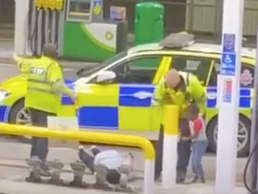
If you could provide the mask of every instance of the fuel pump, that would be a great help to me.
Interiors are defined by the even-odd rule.
[[[15,15],[15,51],[17,55],[33,56],[41,55],[42,48],[45,43],[52,43],[56,45],[58,50],[59,56],[64,59],[82,60],[100,62],[118,53],[127,49],[127,40],[128,26],[127,22],[124,18],[114,19],[104,19],[104,0],[16,0]]]
[[[257,194],[258,192],[258,59],[258,40],[257,38],[256,48],[256,53],[257,51],[256,57],[256,61],[254,81],[254,88],[252,114],[252,115],[251,135],[250,140],[251,140],[249,157],[246,164],[244,171],[244,182],[245,186],[250,193],[253,194]],[[258,38],[258,28],[257,30],[257,36]]]
[[[30,7],[28,16],[28,44],[33,56],[41,55],[42,50],[44,43],[54,43],[59,50],[62,41],[60,38],[62,30],[62,26],[64,22],[64,8],[65,4],[64,0],[30,0]]]

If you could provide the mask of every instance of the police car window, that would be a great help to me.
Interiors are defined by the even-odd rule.
[[[116,55],[105,60],[99,64],[93,65],[84,65],[86,66],[77,71],[77,73],[76,73],[78,77],[86,77],[97,72],[103,68],[109,65],[126,56],[127,52],[126,51],[119,53]]]
[[[173,60],[172,60],[170,68],[173,68],[179,71],[181,71],[191,73],[195,75],[199,78],[199,80],[203,82],[204,85],[206,85],[206,83],[208,75],[211,65],[211,60],[206,58],[195,57],[181,56],[173,56]]]
[[[254,76],[255,70],[253,66],[244,63],[243,62],[241,66],[240,81],[240,87],[252,88],[254,85]],[[212,74],[209,86],[216,86],[217,84],[217,75],[220,71],[220,63],[217,61],[215,64]]]
[[[116,82],[121,83],[133,83],[144,84],[148,84],[152,83],[159,65],[162,58],[162,56],[160,55],[147,55],[143,56],[139,56],[132,58],[130,58],[122,62],[116,66],[110,69],[111,71],[115,72],[117,76],[117,80],[115,80]]]

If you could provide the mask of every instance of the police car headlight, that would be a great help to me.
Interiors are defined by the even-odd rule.
[[[8,90],[4,90],[0,89],[0,98],[8,96],[11,94]]]

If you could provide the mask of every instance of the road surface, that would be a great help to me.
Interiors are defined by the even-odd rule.
[[[66,187],[49,185],[32,183],[28,183],[24,181],[24,180],[28,173],[27,169],[23,168],[1,166],[2,158],[0,158],[0,193],[9,194],[47,194],[45,193],[54,194],[58,193],[67,194],[73,193],[80,194],[85,194],[85,189],[77,189]],[[161,190],[161,183],[154,183],[155,190],[154,194],[201,194],[199,193],[208,194],[214,194],[214,180],[206,180],[208,181],[204,184],[177,185],[173,190]],[[234,194],[242,194],[247,192],[241,183],[237,183],[235,189]],[[67,182],[73,179],[72,173],[62,173],[62,179]],[[94,177],[88,174],[84,176],[84,181],[88,183],[94,183]],[[143,180],[138,180],[131,183],[131,185],[139,187],[143,185]],[[86,190],[92,194],[100,194],[104,191],[90,189]],[[107,194],[123,194],[120,192],[104,192]],[[54,155],[58,152],[54,151]],[[67,157],[67,152],[65,152],[65,153]],[[2,143],[0,146],[3,146]],[[2,148],[6,149],[7,147]],[[9,151],[13,151],[12,149]],[[53,150],[49,151],[52,152]]]
[[[59,193],[65,194],[69,194],[73,193],[78,194],[84,194],[87,192],[93,194],[101,194],[104,192],[100,190],[74,188],[58,186],[49,185],[32,183],[28,183],[23,180],[26,175],[25,170],[2,168],[0,167],[1,172],[0,185],[0,193],[3,194],[55,194]],[[178,185],[172,190],[165,190],[161,189],[161,183],[155,183],[154,188],[154,194],[200,194],[200,193],[207,194],[214,194],[214,181],[209,181],[205,184]],[[235,189],[234,194],[241,194],[246,193],[245,188],[238,186]],[[94,179],[89,175],[84,177],[84,180],[89,183],[93,183]],[[122,192],[112,192],[108,191],[103,193],[110,194],[122,194]],[[72,176],[66,173],[63,178],[68,180]],[[139,181],[131,183],[131,184],[137,186],[143,183]],[[3,177],[2,174],[3,172],[8,174],[7,178]],[[19,173],[18,177],[12,173]]]
[[[27,167],[26,166],[24,159],[28,157],[30,150],[30,146],[25,144],[18,143],[12,142],[12,143],[0,141],[0,165],[9,166],[13,166],[21,168]],[[53,145],[49,152],[49,159],[51,160],[56,159],[60,159],[63,163],[67,164],[65,169],[69,170],[69,162],[78,160],[77,155],[77,149],[64,148],[64,144],[62,147],[59,147],[60,144],[56,145]],[[140,149],[135,149],[116,147],[112,147],[110,148],[115,149],[124,154],[131,152],[133,153],[135,157],[134,168],[137,172],[137,176],[143,177],[144,161],[143,153]],[[203,165],[204,163],[204,168],[206,172],[206,178],[210,180],[215,180],[216,164],[216,159],[214,155],[208,155],[204,158]],[[236,175],[237,173],[237,182],[242,182],[243,178],[243,172],[246,161],[246,159],[238,159],[237,162]],[[191,168],[188,172],[188,177],[192,176],[191,175]],[[110,147],[102,147],[105,149],[109,149]]]

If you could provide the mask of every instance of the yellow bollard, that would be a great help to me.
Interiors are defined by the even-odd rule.
[[[155,152],[153,147],[151,143],[148,139],[141,137],[137,136],[127,135],[108,133],[104,133],[88,131],[85,128],[84,131],[77,131],[73,130],[63,131],[50,129],[41,127],[37,127],[21,125],[13,125],[0,122],[0,134],[19,135],[23,136],[25,135],[37,137],[53,138],[80,141],[91,143],[111,144],[125,146],[138,147],[144,150],[144,155],[145,159],[144,176],[144,189],[143,194],[154,194],[154,166]]]
[[[177,155],[178,132],[179,114],[179,107],[174,105],[166,105],[164,108],[164,132],[163,149],[162,178],[162,188],[165,189],[171,189],[175,187],[176,183],[176,177]]]

